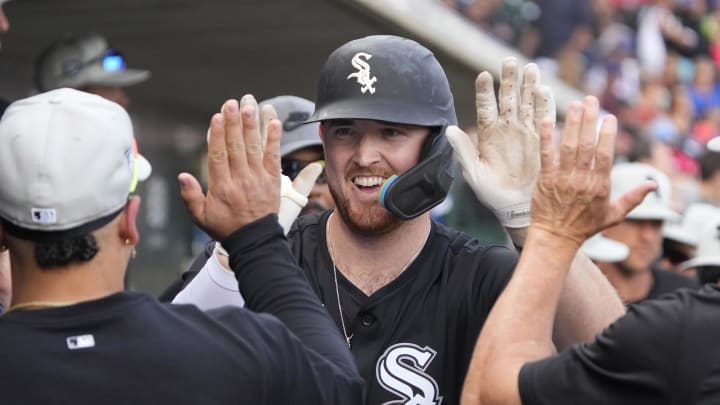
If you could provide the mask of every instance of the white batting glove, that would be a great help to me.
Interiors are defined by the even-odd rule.
[[[311,191],[317,179],[322,172],[323,167],[320,163],[314,162],[309,164],[304,168],[300,172],[292,183],[288,176],[283,175],[281,183],[281,199],[279,213],[278,212],[279,221],[286,235],[302,209],[308,202],[307,196]]]
[[[283,229],[285,235],[287,235],[292,225],[297,218],[302,209],[308,202],[307,196],[311,191],[317,179],[322,172],[323,168],[322,163],[314,162],[309,164],[299,172],[294,181],[291,181],[288,176],[282,174],[281,183],[281,197],[280,208],[278,214],[279,222]],[[230,256],[219,242],[216,242],[215,255]],[[220,265],[227,270],[231,271],[224,261],[218,257]]]
[[[317,179],[322,172],[323,167],[320,163],[314,162],[304,167],[292,182],[287,175],[282,175],[281,182],[281,200],[278,214],[279,222],[283,229],[286,236],[292,225],[297,218],[302,209],[308,202],[307,196],[311,191]],[[225,250],[220,246],[223,251]]]
[[[496,105],[492,75],[486,71],[479,75],[476,84],[477,134],[468,135],[456,126],[447,127],[446,135],[463,169],[464,178],[481,201],[492,209],[504,227],[515,229],[529,226],[531,197],[540,168],[539,135],[539,124],[544,119],[556,121],[554,96],[548,87],[540,85],[538,67],[532,63],[525,66],[519,80],[517,61],[513,58],[507,58],[503,61],[499,94],[499,100]]]

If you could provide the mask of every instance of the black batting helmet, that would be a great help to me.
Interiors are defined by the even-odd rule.
[[[444,135],[444,129],[449,125],[456,125],[457,121],[452,93],[444,71],[431,51],[412,40],[392,35],[373,35],[348,42],[331,54],[322,69],[318,87],[315,110],[309,122],[337,119],[365,119],[423,126],[434,128],[423,147],[419,163],[401,176],[394,176],[386,181],[380,194],[380,200],[384,207],[401,219],[411,219],[425,212],[442,201],[446,196],[452,180],[452,150]]]
[[[374,35],[348,42],[330,55],[322,69],[318,87],[315,112],[310,120],[319,121],[334,119],[367,119],[425,126],[444,126],[457,124],[453,98],[446,75],[433,53],[413,40],[391,35]]]

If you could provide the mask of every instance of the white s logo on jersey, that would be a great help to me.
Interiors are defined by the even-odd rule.
[[[387,402],[383,405],[397,404],[410,405],[440,405],[442,401],[436,381],[430,376],[425,371],[435,356],[436,351],[426,346],[422,348],[417,345],[409,343],[398,343],[388,348],[378,361],[376,368],[376,377],[381,385],[386,389],[403,399]]]

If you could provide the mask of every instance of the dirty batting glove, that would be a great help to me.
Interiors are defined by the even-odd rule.
[[[480,73],[476,82],[477,133],[469,135],[455,126],[448,127],[446,135],[463,169],[464,178],[479,199],[494,212],[503,226],[510,229],[525,228],[530,224],[530,200],[540,168],[539,137],[538,133],[541,120],[548,118],[555,122],[555,105],[552,93],[548,87],[539,85],[539,69],[532,63],[525,66],[519,80],[517,63],[514,58],[507,58],[503,61],[499,97],[496,104],[492,76],[487,72]]]

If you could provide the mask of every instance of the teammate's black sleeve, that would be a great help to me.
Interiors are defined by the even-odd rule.
[[[288,368],[289,377],[294,378],[294,384],[311,383],[319,384],[326,403],[346,404],[363,403],[363,384],[351,354],[334,323],[310,287],[301,270],[296,263],[276,215],[269,215],[241,228],[221,242],[230,255],[230,266],[234,271],[247,307],[253,311],[270,313],[280,319],[290,331],[294,333],[308,350],[297,355],[308,353],[312,360],[312,368]],[[328,380],[330,375],[335,377],[332,381]]]
[[[651,300],[632,306],[628,313],[599,334],[594,343],[577,345],[555,356],[523,365],[519,377],[519,389],[523,404],[682,404],[699,403],[692,399],[696,393],[688,387],[698,383],[692,376],[696,373],[703,374],[706,370],[701,357],[696,358],[699,351],[692,345],[692,329],[687,324],[692,316],[690,292],[680,292],[661,300]]]
[[[258,314],[244,308],[228,307],[220,307],[206,312],[207,315],[218,321],[222,327],[245,343],[236,346],[231,344],[225,348],[226,356],[234,368],[229,367],[215,360],[215,368],[218,379],[246,378],[234,384],[241,393],[241,403],[266,404],[360,404],[363,398],[362,382],[359,378],[340,373],[338,367],[316,352],[307,348],[305,344],[274,316],[264,313]],[[207,392],[208,387],[203,387],[207,398],[218,397],[224,392]],[[213,330],[213,335],[216,340],[222,341],[224,331]],[[202,358],[195,361],[206,369],[211,359]],[[254,382],[249,388],[246,379]]]

